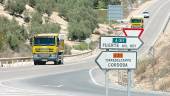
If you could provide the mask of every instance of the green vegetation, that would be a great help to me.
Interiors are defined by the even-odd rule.
[[[74,49],[79,50],[87,50],[88,48],[88,44],[84,42],[80,42],[80,44],[76,45],[73,46]],[[89,49],[94,50],[96,47],[98,43],[99,42],[91,42],[89,45]]]
[[[83,42],[80,42],[80,44],[76,45],[73,46],[74,49],[79,50],[87,50],[88,48],[88,47],[87,43]]]
[[[36,7],[37,11],[41,13],[41,14],[46,13],[49,15],[51,15],[52,11],[55,9],[56,5],[56,4],[55,0],[35,0],[32,5],[35,4],[35,9]],[[33,1],[34,0],[32,0],[32,1]],[[35,3],[34,4],[34,2],[35,2]]]
[[[72,40],[80,40],[78,41],[84,40],[90,36],[95,28],[97,27],[98,23],[98,21],[102,23],[107,22],[106,13],[104,12],[98,12],[94,9],[99,9],[103,8],[106,9],[108,4],[121,4],[121,1],[119,0],[8,0],[7,4],[5,6],[6,10],[8,10],[11,14],[15,15],[22,14],[25,9],[25,5],[27,4],[36,9],[38,13],[34,14],[34,15],[31,21],[31,24],[33,24],[30,31],[39,31],[43,30],[44,26],[47,26],[42,24],[42,14],[47,13],[49,17],[52,13],[52,11],[59,11],[59,15],[69,22],[69,33],[68,38],[70,38]],[[28,24],[29,20],[30,22],[29,17],[26,16],[24,19]],[[50,24],[47,25],[51,28],[53,32],[55,27]],[[58,27],[54,30],[57,31],[58,31],[59,28]],[[1,0],[1,2],[5,2],[2,0]],[[135,2],[135,0],[132,1]],[[99,17],[99,18],[96,17],[100,16]]]
[[[28,35],[24,28],[24,27],[18,25],[18,23],[14,20],[11,21],[4,17],[0,17],[0,22],[1,20],[0,25],[0,33],[1,37],[0,40],[1,38],[0,47],[1,49],[4,48],[4,47],[9,45],[9,47],[13,50],[18,51],[18,50],[20,43],[24,43],[25,41],[28,37]]]
[[[31,27],[30,31],[32,34],[35,33],[58,33],[60,29],[60,26],[57,24],[48,23],[46,24],[42,24],[34,25],[34,23]]]
[[[150,57],[149,59],[145,59],[140,61],[138,61],[138,67],[137,65],[136,75],[138,75],[142,74],[147,70],[147,66],[150,64],[152,64],[152,59]]]
[[[10,13],[10,14],[14,15],[19,14],[23,14],[21,13],[25,10],[26,0],[8,0],[7,4],[5,5],[5,9],[9,11]]]
[[[72,48],[68,45],[65,44],[65,48],[64,46],[65,50],[64,48],[64,54],[71,55],[71,50]]]
[[[87,38],[91,35],[93,31],[97,26],[98,22],[97,21],[97,14],[95,10],[93,8],[93,2],[90,0],[56,0],[57,2],[57,4],[60,15],[61,16],[65,17],[65,19],[69,21],[69,33],[68,38],[71,38],[71,40],[79,40],[79,41],[83,40]]]
[[[97,18],[99,23],[108,23],[107,10],[97,10],[96,9],[97,13],[98,18]]]
[[[38,25],[43,23],[42,19],[42,15],[38,12],[32,14],[31,24],[37,25],[36,24]]]
[[[50,23],[50,22],[43,24],[42,25],[43,20],[42,19],[42,15],[38,12],[36,13],[35,13],[32,15],[31,24],[30,32],[31,34],[36,33],[58,33],[60,29],[60,28],[59,24]]]
[[[98,27],[98,21],[100,22],[107,21],[105,17],[103,19],[101,15],[98,20],[98,16],[100,16],[100,14],[105,14],[102,16],[106,16],[106,14],[104,13],[100,13],[95,9],[102,8],[106,8],[108,3],[108,0],[6,0],[9,2],[5,2],[5,0],[0,0],[0,3],[4,5],[7,12],[8,10],[10,14],[14,16],[14,19],[11,21],[2,17],[0,17],[1,24],[0,27],[0,35],[2,35],[0,38],[0,49],[4,47],[5,46],[9,46],[12,50],[17,51],[19,50],[20,44],[24,44],[27,39],[28,39],[30,34],[37,33],[55,33],[60,31],[60,27],[59,24],[50,23],[49,18],[53,11],[58,11],[60,16],[69,22],[68,31],[69,29],[68,38],[71,40],[76,40],[81,41],[86,39],[87,37],[88,39],[96,27]],[[25,23],[27,26],[25,27],[20,25],[15,21],[15,17],[20,17],[24,19]],[[32,13],[27,13],[26,9],[25,11],[25,5],[27,4],[34,8],[36,11],[31,14]],[[83,43],[79,43],[81,44],[75,47],[76,48],[82,50],[88,49],[87,48],[87,44]],[[94,42],[90,44],[90,49],[94,49],[96,42],[95,44]],[[42,15],[46,13],[47,17],[43,21]],[[111,2],[114,1],[114,3],[120,0],[111,0]]]
[[[89,44],[89,48],[92,50],[94,50],[96,47],[98,43],[96,40],[95,42],[93,41]]]
[[[4,2],[4,0],[0,0],[0,3],[3,4]]]
[[[93,0],[93,4],[94,8],[99,9],[107,9],[107,5],[109,4],[114,5],[120,5],[121,4],[121,0]]]
[[[0,50],[2,50],[4,45],[5,38],[4,37],[4,33],[0,32]]]

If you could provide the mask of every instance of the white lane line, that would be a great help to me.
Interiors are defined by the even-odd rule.
[[[64,85],[58,85],[57,87],[59,88],[63,86]]]
[[[96,81],[93,76],[93,73],[91,73],[99,67],[95,67],[89,70],[89,74],[91,79],[94,84],[100,86],[105,86],[101,84],[96,82]]]
[[[40,86],[48,87],[50,85],[42,85]]]
[[[31,90],[18,88],[12,86],[8,86],[4,84],[2,84],[4,83],[0,81],[0,96],[76,96],[68,93],[62,92],[64,93],[59,93],[55,92],[51,93],[51,91],[43,90],[33,90],[29,89]],[[44,86],[50,86],[48,85],[41,85]],[[62,85],[57,86],[60,87],[64,85]]]

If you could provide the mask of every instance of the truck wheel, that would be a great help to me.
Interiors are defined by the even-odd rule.
[[[60,60],[59,63],[60,64],[64,64],[64,60]]]
[[[59,60],[58,62],[59,66],[61,64],[61,60]]]
[[[58,61],[54,61],[54,65],[58,65]]]
[[[34,61],[34,65],[39,65],[39,62],[38,61]]]

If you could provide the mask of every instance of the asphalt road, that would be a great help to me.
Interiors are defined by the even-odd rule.
[[[96,57],[97,56],[91,56],[93,57],[88,56],[90,57],[87,57],[82,60],[78,58],[73,58],[72,62],[66,62],[65,65],[54,66],[52,65],[39,66],[35,66],[16,68],[4,68],[0,70],[0,82],[1,80],[0,87],[0,96],[104,96],[105,91],[104,87],[98,86],[93,83],[88,73],[89,69],[94,68],[96,65],[94,61]],[[145,31],[143,35],[142,34],[142,39],[145,43],[143,47],[139,50],[139,54],[146,52],[154,43],[160,34],[167,16],[170,12],[170,0],[155,0],[158,2],[156,2],[149,7],[144,10],[146,10],[150,11],[150,18],[145,20]],[[131,96],[170,96],[166,94],[160,94],[149,92],[144,92],[134,91]],[[113,88],[108,91],[110,92],[110,96],[126,96],[126,90],[124,89],[117,89]]]
[[[66,93],[71,94],[71,96],[104,96],[105,92],[105,88],[103,87],[94,85],[89,76],[88,73],[89,70],[83,70],[79,71],[67,72],[66,73],[55,75],[51,75],[35,78],[18,81],[8,82],[5,83],[13,86],[17,86],[21,88],[26,89],[23,85],[24,83],[25,85],[26,86],[33,86],[39,89],[44,90],[49,90],[53,93],[57,91],[60,91]],[[114,89],[114,88],[109,90],[109,96],[126,96],[127,92],[126,89]],[[168,95],[162,94],[162,95],[154,93],[140,92],[132,92],[132,96],[166,96]],[[64,96],[68,96],[70,95],[66,95]]]
[[[158,2],[156,2],[149,7],[144,10],[146,10],[150,12],[150,17],[149,19],[145,19],[145,23],[144,28],[145,30],[143,34],[141,39],[142,39],[145,44],[143,45],[141,49],[139,49],[139,54],[145,53],[148,52],[149,48],[154,45],[155,41],[159,38],[160,34],[163,34],[163,31],[162,33],[165,24],[166,22],[166,20],[170,12],[170,0],[155,0]]]

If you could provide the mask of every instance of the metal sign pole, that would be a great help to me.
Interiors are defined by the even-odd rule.
[[[106,91],[105,96],[108,96],[109,86],[108,82],[109,84],[108,74],[108,70],[106,70],[105,73],[105,85]]]
[[[127,90],[128,96],[131,96],[131,91],[130,93],[131,85],[131,69],[128,69],[128,83]]]

